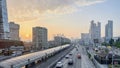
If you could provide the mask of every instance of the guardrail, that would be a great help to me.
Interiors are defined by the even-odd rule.
[[[108,68],[108,66],[107,65],[103,65],[99,63],[93,58],[93,61],[96,67],[97,68]]]
[[[89,58],[92,57],[91,62],[92,61],[93,62],[96,68],[108,68],[108,66],[106,65],[101,64],[98,62],[97,61],[94,57],[93,55],[93,58],[92,55],[88,50],[87,52],[90,57]]]

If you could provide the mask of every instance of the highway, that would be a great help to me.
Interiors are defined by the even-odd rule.
[[[74,46],[76,47],[70,52],[71,53],[74,54],[67,59],[64,57],[60,62],[64,63],[63,64],[63,68],[95,68],[94,64],[92,62],[88,57],[87,53],[84,47],[85,46],[82,46],[78,44]],[[72,58],[74,62],[74,64],[72,65],[68,65],[68,61],[71,57]],[[77,58],[77,54],[80,54],[81,55],[81,59],[79,59]],[[69,54],[69,53],[67,54],[68,56]],[[76,50],[77,49],[79,50]],[[55,67],[54,66],[54,68],[55,68]]]
[[[28,68],[55,68],[56,66],[55,64],[58,62],[62,62],[63,66],[63,68],[95,68],[94,64],[92,62],[88,57],[85,47],[78,44],[75,45],[70,47],[64,50],[61,50],[60,52],[53,56],[43,61],[44,62],[34,64],[34,63],[29,66]],[[33,53],[21,56],[14,58],[1,62],[0,61],[1,66],[5,66],[5,68],[11,68],[10,65],[15,64],[15,65],[17,64],[18,66],[17,66],[13,68],[18,68],[20,67],[19,65],[22,64],[24,64],[25,66],[24,62],[25,64],[25,61],[29,61],[26,59],[33,59],[38,58],[43,55],[44,55],[44,53],[48,52],[48,54],[51,50],[56,49],[57,51],[58,47],[55,48],[51,49],[50,49],[43,51]],[[69,59],[73,59],[73,65],[68,65],[68,63]],[[79,54],[81,55],[81,59],[78,59],[77,55]],[[69,55],[69,58],[64,57],[67,55]],[[26,67],[24,66],[22,67],[22,68]],[[6,64],[7,62],[7,66]],[[71,54],[73,55],[70,55]]]
[[[89,59],[86,51],[84,46],[80,46],[79,49],[81,53],[82,59],[81,58],[82,64],[81,62],[82,68],[95,68],[95,66],[91,60]]]
[[[81,59],[79,59],[77,58],[77,54],[81,54],[80,49],[77,47],[78,50],[77,51],[75,47],[71,52],[70,51],[67,55],[69,55],[69,57],[70,58],[65,58],[65,56],[62,60],[58,61],[63,63],[63,68],[81,68]],[[69,59],[73,59],[73,65],[68,65],[68,63]],[[68,54],[73,54],[71,55]],[[55,66],[54,68],[56,68]]]
[[[69,55],[69,56],[68,60],[67,58],[63,58],[60,62],[64,63],[63,64],[63,68],[81,68],[81,59],[79,59],[77,58],[77,54],[80,53],[79,50],[77,52],[76,49],[75,47],[71,52],[66,55]],[[68,65],[68,63],[69,59],[73,59],[73,65]],[[72,53],[72,55],[70,55],[68,54]],[[55,68],[55,67],[54,66],[54,68]]]

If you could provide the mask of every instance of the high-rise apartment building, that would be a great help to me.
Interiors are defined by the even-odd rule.
[[[108,20],[108,24],[106,24],[105,29],[105,41],[108,43],[110,40],[111,39],[113,38],[113,21],[112,20]]]
[[[89,32],[91,40],[93,44],[96,43],[100,43],[101,39],[101,23],[99,21],[98,24],[94,23],[94,19],[93,21],[92,19],[90,28]]]
[[[19,33],[20,26],[19,25],[14,23],[15,22],[11,22],[9,23],[10,33],[10,40],[18,40],[19,41],[20,40]]]
[[[9,39],[10,35],[9,37],[9,27],[8,20],[7,7],[6,0],[0,0],[0,39]]]
[[[42,27],[33,27],[33,31],[32,29],[33,33],[32,31],[33,35],[32,34],[33,38],[32,39],[33,43],[33,47],[35,50],[39,50],[49,48],[48,43],[47,45],[48,38],[47,33],[48,35],[48,32],[46,28]]]

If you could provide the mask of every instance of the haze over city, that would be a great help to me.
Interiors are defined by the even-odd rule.
[[[120,4],[120,0],[0,0],[0,68],[120,68],[120,26],[120,10],[119,8]]]
[[[114,26],[114,36],[119,36],[120,34],[119,28],[120,22],[120,13],[119,15],[120,10],[118,6],[120,6],[120,1],[118,0],[63,0],[65,1],[61,0],[7,0],[8,7],[8,11],[9,21],[13,21],[16,23],[20,24],[20,35],[21,39],[26,41],[32,39],[32,27],[36,26],[40,26],[45,27],[49,30],[48,31],[49,40],[52,39],[53,36],[60,33],[61,35],[61,33],[66,34],[64,35],[70,38],[73,37],[80,37],[81,32],[82,33],[85,33],[89,31],[90,26],[90,22],[91,20],[95,20],[95,22],[101,22],[102,34],[102,36],[104,36],[105,28],[105,24],[106,24],[108,20],[113,20]],[[31,5],[32,4],[34,5]]]

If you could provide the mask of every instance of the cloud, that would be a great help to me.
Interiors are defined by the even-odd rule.
[[[8,4],[9,18],[11,20],[21,20],[23,21],[31,19],[38,19],[36,18],[40,17],[40,15],[47,13],[58,14],[62,14],[71,13],[77,11],[77,7],[87,6],[98,3],[104,2],[106,0],[7,0]]]

